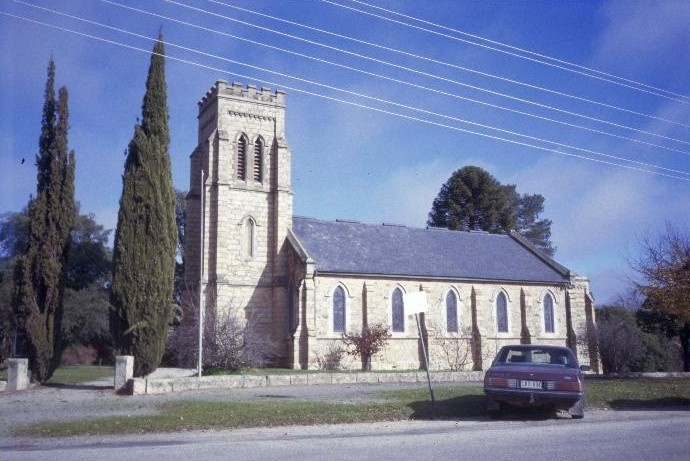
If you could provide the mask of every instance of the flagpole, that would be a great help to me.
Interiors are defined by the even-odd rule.
[[[197,373],[197,381],[198,385],[202,374],[203,350],[203,338],[204,316],[204,286],[203,282],[204,274],[204,251],[205,229],[205,182],[203,169],[201,169],[200,200],[200,215],[201,219],[200,226],[200,259],[199,282],[199,305],[198,320],[199,324],[198,329],[198,350]]]

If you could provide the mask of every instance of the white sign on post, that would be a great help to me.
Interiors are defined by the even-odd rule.
[[[435,404],[435,400],[431,381],[428,356],[422,335],[422,331],[418,314],[428,312],[428,306],[426,293],[422,291],[410,293],[403,295],[403,300],[405,312],[408,316],[414,314],[420,337],[420,343],[422,348],[429,390],[433,409]]]
[[[418,314],[427,312],[428,308],[426,293],[422,291],[416,292],[403,294],[403,299],[404,307],[406,315]]]

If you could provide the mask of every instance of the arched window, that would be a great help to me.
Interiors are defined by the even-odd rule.
[[[497,331],[500,333],[506,333],[509,331],[508,326],[508,311],[507,300],[506,296],[503,292],[499,292],[496,298],[496,311]]]
[[[240,180],[246,180],[247,154],[247,138],[243,135],[238,139],[237,146],[237,159],[236,178]]]
[[[449,290],[446,296],[446,322],[447,332],[458,332],[457,302],[457,296],[453,290]]]
[[[253,259],[255,255],[255,240],[256,224],[253,218],[250,217],[245,220],[243,227],[242,246],[242,253],[246,259]]]
[[[544,332],[549,333],[555,333],[554,310],[554,305],[552,295],[548,293],[544,296],[543,303]]]
[[[393,291],[392,296],[392,332],[405,332],[404,311],[403,294],[402,290],[398,287]]]
[[[253,177],[254,181],[261,182],[263,181],[263,141],[260,137],[255,140],[254,146],[253,169]]]
[[[345,333],[346,329],[346,296],[344,288],[341,286],[337,286],[333,293],[333,311],[332,315],[333,319],[333,332]]]

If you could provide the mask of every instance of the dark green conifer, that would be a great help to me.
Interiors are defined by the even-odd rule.
[[[118,354],[134,355],[134,376],[147,375],[159,366],[164,350],[171,310],[173,289],[177,235],[175,216],[175,193],[173,188],[169,148],[167,93],[164,65],[164,47],[161,34],[152,53],[143,104],[141,124],[136,125],[134,135],[128,147],[113,255],[113,280],[110,299],[112,306],[110,325]]]
[[[63,309],[63,301],[67,270],[67,256],[71,240],[70,235],[75,218],[74,185],[75,160],[73,151],[68,151],[68,93],[65,87],[60,88],[57,101],[54,92],[55,65],[52,57],[49,62],[38,154],[36,158],[37,172],[37,194],[29,203],[29,240],[26,254],[19,257],[15,269],[15,281],[14,306],[19,327],[23,334],[23,353],[29,357],[29,365],[32,381],[43,382],[49,379],[61,361],[62,341],[59,335]]]

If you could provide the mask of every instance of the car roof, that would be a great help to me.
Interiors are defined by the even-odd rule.
[[[573,353],[571,349],[565,346],[558,345],[540,344],[516,344],[514,345],[506,345],[502,347],[502,349],[525,350],[548,349],[560,350],[569,352]]]

